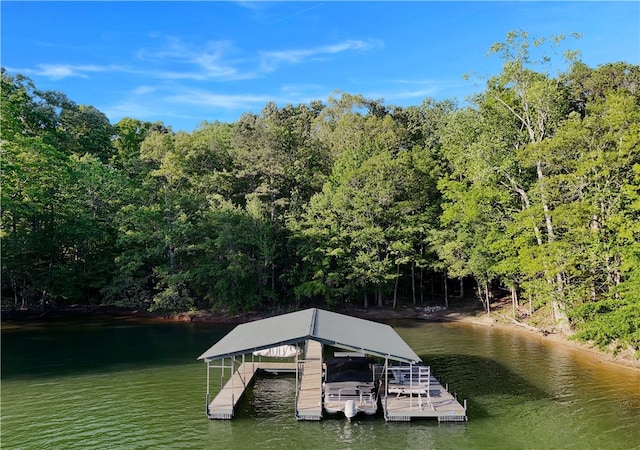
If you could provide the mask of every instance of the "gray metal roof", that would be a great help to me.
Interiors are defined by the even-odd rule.
[[[198,359],[215,360],[245,354],[279,345],[300,343],[309,339],[318,341],[324,344],[409,363],[422,361],[391,326],[315,308],[305,310],[286,314],[239,325],[200,356]]]

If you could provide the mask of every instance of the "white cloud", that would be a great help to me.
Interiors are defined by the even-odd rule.
[[[98,73],[119,71],[123,71],[122,67],[110,65],[109,66],[91,65],[54,64],[38,64],[35,69],[33,68],[21,69],[12,69],[12,71],[19,72],[28,75],[34,75],[46,77],[53,79],[59,79],[71,77],[76,77],[87,78],[89,73]]]
[[[178,38],[165,38],[161,46],[141,49],[134,54],[135,58],[126,65],[68,64],[39,64],[34,68],[15,70],[28,75],[35,75],[55,79],[74,77],[87,78],[93,73],[118,72],[141,77],[165,80],[224,81],[237,81],[254,79],[274,71],[283,63],[297,64],[347,52],[367,51],[380,46],[379,42],[371,40],[347,40],[332,44],[302,49],[295,49],[275,51],[259,51],[248,55],[229,41],[210,41],[202,45],[191,45]]]
[[[273,97],[268,95],[244,94],[223,94],[197,90],[189,90],[176,95],[165,97],[171,103],[186,105],[196,105],[202,107],[207,107],[213,109],[249,109],[258,105],[261,106],[268,102],[273,100]]]
[[[411,99],[423,99],[428,96],[434,96],[446,92],[451,93],[469,89],[470,83],[461,78],[457,80],[421,79],[415,80],[401,79],[392,81],[387,84],[394,87],[389,90],[386,94],[380,96],[391,102],[395,101]],[[375,97],[375,95],[370,96]]]
[[[143,86],[139,86],[132,91],[133,96],[134,95],[143,95],[154,92],[158,89],[157,88],[153,86],[145,85],[141,85]]]
[[[156,78],[169,79],[188,79],[200,81],[209,80],[238,80],[254,78],[255,74],[242,68],[247,65],[245,60],[230,57],[239,52],[230,41],[209,41],[203,46],[193,45],[183,42],[180,38],[168,37],[161,48],[149,49],[141,49],[136,53],[136,57],[145,64],[146,69],[140,71],[142,74]]]
[[[242,112],[262,107],[269,101],[273,100],[272,96],[251,94],[226,94],[196,89],[182,88],[178,86],[140,86],[118,96],[120,100],[113,104],[99,107],[114,124],[124,117],[132,117],[144,120],[154,121],[161,120],[170,122],[170,119],[188,119],[196,122],[207,119],[209,115],[219,119],[233,120]],[[195,111],[198,117],[194,117]]]
[[[260,53],[261,57],[261,68],[268,72],[275,70],[280,63],[284,62],[294,64],[300,63],[307,60],[340,53],[348,51],[364,51],[369,50],[381,45],[381,44],[374,41],[352,40],[348,40],[334,44],[304,49],[276,51],[264,51]]]

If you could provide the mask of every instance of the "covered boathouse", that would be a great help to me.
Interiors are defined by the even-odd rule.
[[[375,399],[381,406],[386,421],[409,421],[413,418],[424,417],[436,418],[440,421],[466,421],[466,401],[464,407],[439,382],[416,354],[396,332],[388,325],[315,308],[303,310],[239,325],[197,358],[205,361],[207,374],[206,413],[210,419],[231,419],[246,390],[259,372],[283,373],[296,373],[295,415],[297,420],[321,420],[325,407],[325,388],[326,363],[323,358],[323,348],[329,347],[375,358],[379,363],[372,365],[373,375],[380,387]],[[212,368],[221,369],[219,384],[212,380]],[[262,361],[262,355],[286,358],[274,362],[274,358],[268,358],[270,362]],[[218,384],[217,394],[212,398],[211,383]]]

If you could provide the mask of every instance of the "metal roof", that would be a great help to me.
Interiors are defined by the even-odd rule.
[[[412,363],[422,361],[390,325],[383,324],[315,308],[286,314],[239,325],[200,356],[198,359],[215,360],[245,354],[279,345],[299,343],[310,339],[329,345],[402,362]]]

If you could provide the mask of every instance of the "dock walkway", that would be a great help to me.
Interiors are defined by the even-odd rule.
[[[295,372],[295,363],[289,362],[243,362],[232,375],[215,397],[208,405],[207,414],[211,419],[232,419],[236,408],[241,400],[247,388],[253,383],[255,376],[259,371],[278,372]]]
[[[316,341],[310,340],[306,344],[305,359],[299,362],[299,368],[300,376],[298,389],[296,397],[296,419],[301,420],[319,421],[322,417],[322,374],[323,370],[322,351],[322,344]]]
[[[278,373],[281,372],[296,373],[296,362],[242,362],[214,398],[208,405],[207,412],[208,417],[212,419],[232,419],[238,404],[242,399],[247,388],[252,384],[257,373],[263,371]],[[301,420],[322,420],[322,375],[323,371],[322,346],[319,342],[310,340],[306,344],[305,358],[297,362],[298,378],[296,384],[296,419]]]

